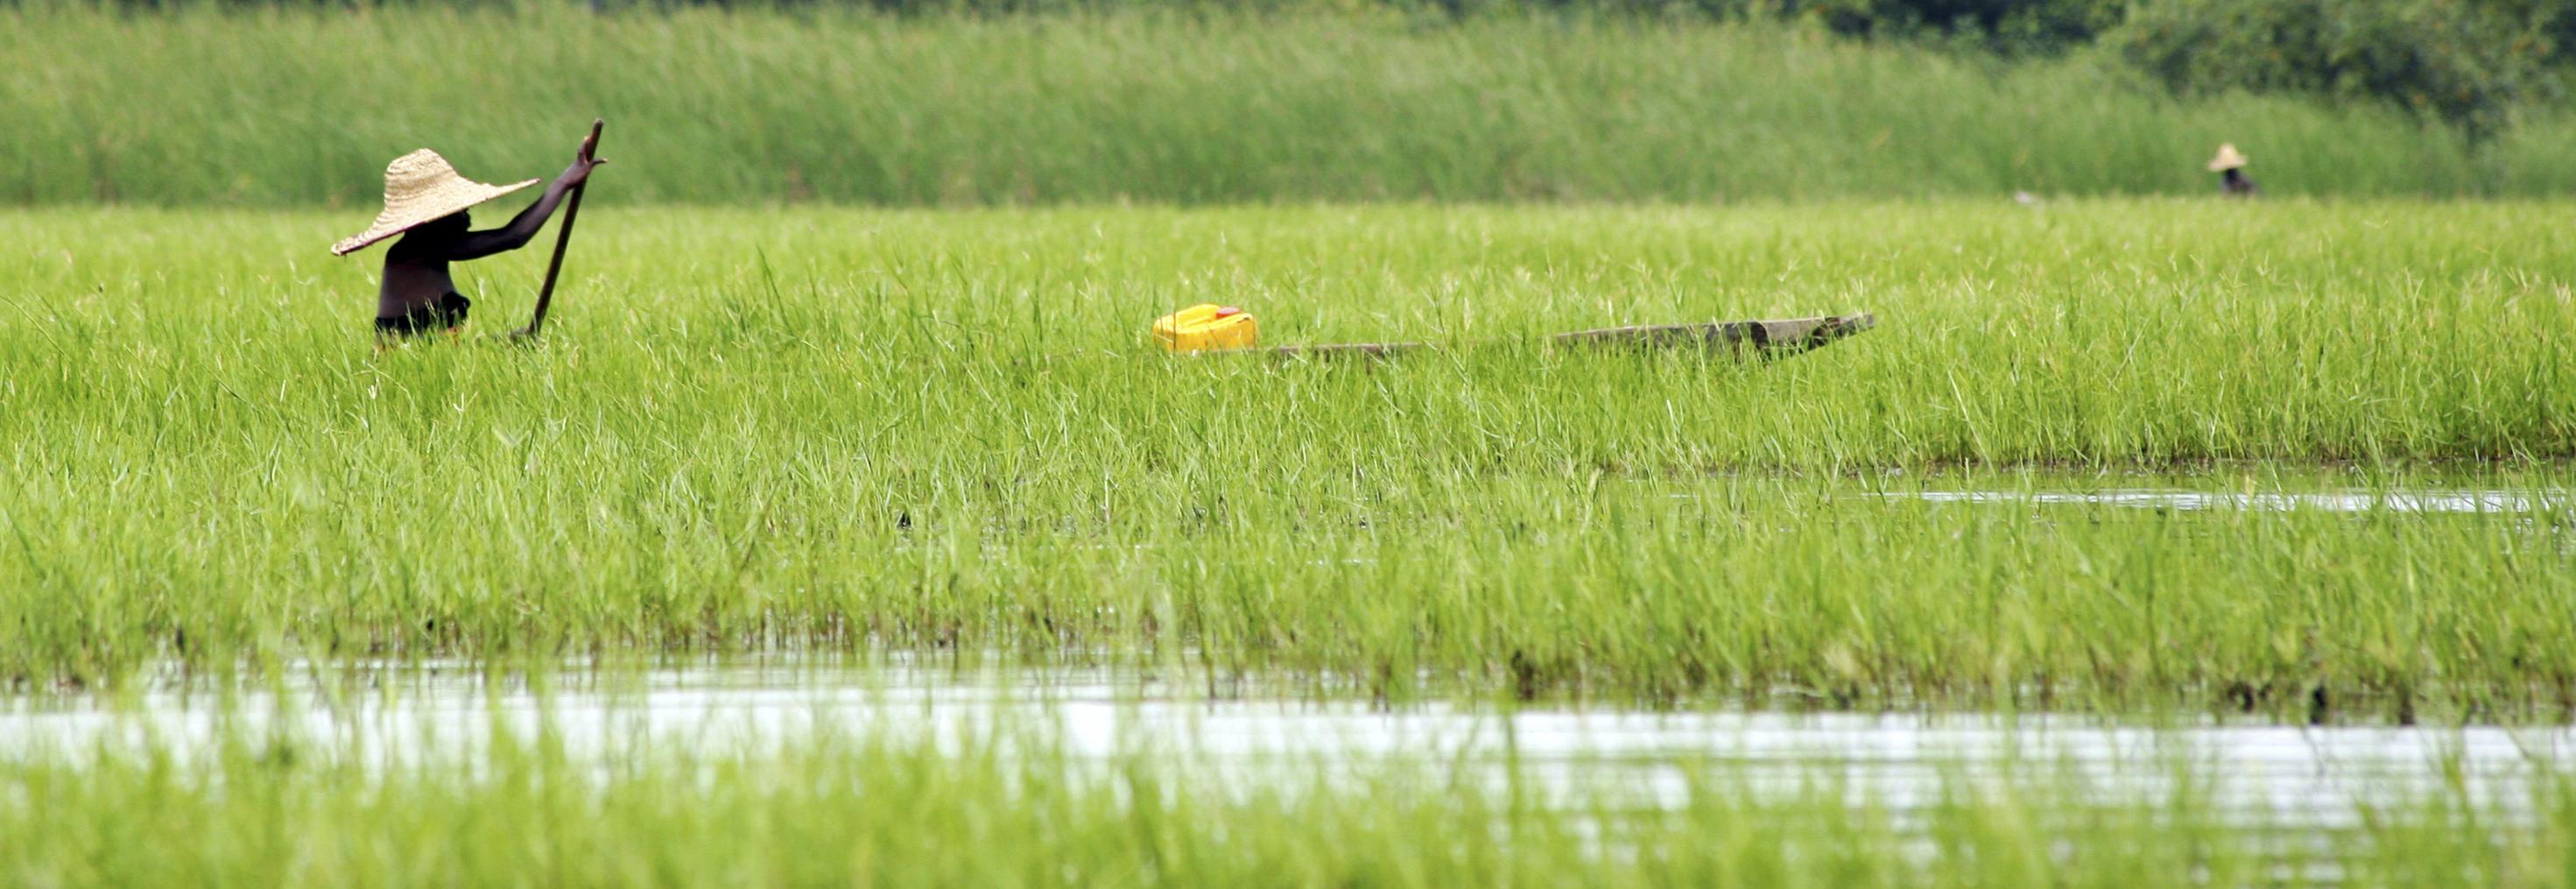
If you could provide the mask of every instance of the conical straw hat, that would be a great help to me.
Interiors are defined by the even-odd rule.
[[[383,210],[367,230],[337,242],[330,250],[335,255],[345,255],[419,225],[442,218],[536,183],[537,178],[506,185],[486,184],[463,178],[442,156],[425,147],[395,159],[387,166]]]
[[[2208,171],[2215,172],[2240,168],[2248,165],[2249,161],[2230,143],[2223,143],[2214,158],[2208,162]]]

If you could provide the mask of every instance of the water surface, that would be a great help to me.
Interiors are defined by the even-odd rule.
[[[1142,751],[1222,783],[1300,785],[1341,770],[1398,760],[1497,785],[1514,782],[1561,795],[1605,792],[1649,806],[1686,803],[1694,776],[1716,775],[1789,793],[1825,779],[1902,813],[1940,802],[1945,787],[2038,776],[2074,780],[2102,795],[2155,801],[2191,786],[2241,818],[2327,825],[2353,824],[2365,806],[2399,804],[2459,785],[2474,799],[2513,811],[2531,782],[2567,772],[2576,727],[2299,726],[2195,720],[2176,725],[2131,724],[2065,715],[1784,713],[1757,711],[1658,713],[1616,709],[1516,708],[1437,702],[1386,710],[1365,703],[1206,699],[1204,687],[1169,685],[1133,671],[1034,669],[957,672],[901,666],[864,670],[733,666],[666,669],[549,693],[490,687],[469,672],[404,676],[360,693],[325,694],[316,686],[244,696],[226,706],[202,694],[159,692],[119,706],[91,700],[19,701],[0,712],[0,755],[129,755],[149,744],[199,754],[229,731],[285,731],[323,746],[401,762],[488,742],[497,731],[529,739],[548,731],[574,756],[600,756],[647,744],[716,752],[753,749],[823,734],[845,738],[881,735],[951,744],[999,735],[1039,738],[1077,762],[1101,763]]]

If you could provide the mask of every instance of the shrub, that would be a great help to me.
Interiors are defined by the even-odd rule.
[[[2017,51],[2058,49],[2085,43],[2120,22],[2126,4],[2117,0],[1807,0],[1784,10],[1813,17],[1839,33],[1878,36],[1949,36],[1980,44],[1987,48]]]
[[[2575,21],[2565,0],[2144,0],[2105,41],[2144,71],[2179,92],[2299,92],[2341,99],[2381,99],[2466,129],[2474,139],[2492,134],[2503,125],[2515,105],[2556,95],[2560,42]]]

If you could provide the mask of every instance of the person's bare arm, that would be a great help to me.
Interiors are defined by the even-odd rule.
[[[473,260],[522,247],[534,237],[570,190],[584,182],[591,171],[601,161],[579,158],[550,184],[539,199],[501,228],[466,233],[450,247],[446,258],[451,261]]]

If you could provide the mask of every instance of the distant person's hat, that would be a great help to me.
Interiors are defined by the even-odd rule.
[[[2208,162],[2208,171],[2217,172],[2245,167],[2249,162],[2247,158],[2239,152],[2232,143],[2223,143],[2219,148],[2215,157]]]
[[[463,178],[442,156],[425,147],[397,158],[387,166],[383,209],[368,230],[337,242],[330,250],[335,255],[345,255],[412,228],[447,216],[539,182],[531,179],[507,185],[486,184]]]

